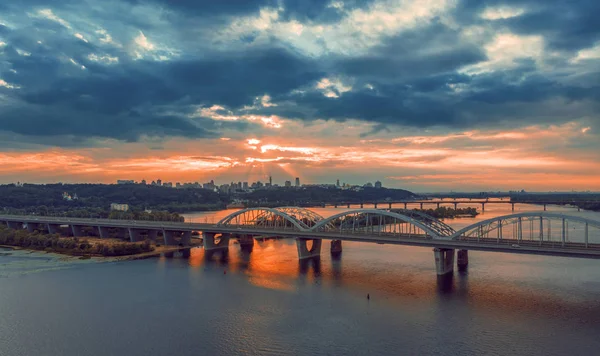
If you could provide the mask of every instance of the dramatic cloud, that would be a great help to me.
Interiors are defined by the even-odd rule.
[[[538,174],[557,174],[567,169],[584,170],[584,163],[597,162],[600,141],[600,1],[483,0],[279,0],[191,1],[142,0],[72,1],[8,0],[0,4],[0,144],[3,160],[63,158],[73,154],[72,148],[103,150],[103,159],[95,154],[73,156],[73,162],[99,167],[84,178],[113,179],[111,168],[136,174],[170,165],[179,173],[218,172],[224,176],[243,174],[276,165],[283,175],[312,170],[314,179],[352,173],[357,179],[376,179],[358,171],[356,162],[378,162],[371,171],[395,185],[415,184],[421,176],[424,188],[438,183],[437,179],[463,176],[427,171],[441,162],[454,167],[517,172],[527,165]],[[538,133],[569,132],[548,141]],[[15,175],[4,171],[0,180],[11,180]],[[48,177],[67,176],[57,171]],[[150,150],[159,156],[143,155]]]

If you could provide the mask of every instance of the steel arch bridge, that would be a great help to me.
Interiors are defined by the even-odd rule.
[[[320,221],[309,230],[317,232],[322,232],[349,233],[354,234],[358,233],[382,235],[400,235],[414,237],[419,237],[437,239],[449,239],[454,232],[452,228],[440,221],[423,213],[411,211],[403,211],[399,212],[375,209],[358,209],[344,212],[334,215]]]
[[[568,244],[574,247],[587,247],[591,243],[600,243],[600,241],[590,241],[589,227],[600,231],[600,222],[587,218],[543,211],[538,212],[530,212],[507,215],[484,220],[466,227],[456,232],[451,236],[452,240],[474,240],[492,242],[524,243],[529,244],[533,242],[538,244],[559,243],[563,245]]]

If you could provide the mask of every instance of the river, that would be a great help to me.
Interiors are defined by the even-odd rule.
[[[188,257],[160,258],[136,261],[103,263],[65,259],[57,255],[0,250],[0,355],[146,355],[150,354],[207,355],[253,354],[292,355],[412,354],[427,355],[595,355],[600,347],[600,261],[592,260],[479,252],[471,252],[468,271],[455,273],[452,278],[437,279],[431,249],[427,248],[344,242],[341,259],[332,259],[325,243],[320,262],[298,263],[295,242],[288,240],[256,242],[251,253],[241,251],[238,245],[232,245],[227,254],[206,255],[202,248],[193,249]],[[510,213],[510,205],[489,205],[484,214],[471,218],[446,221],[457,229],[476,221]],[[215,221],[230,211],[186,214],[188,221]],[[549,206],[549,211],[559,211],[600,220],[600,214],[566,207]],[[313,209],[325,217],[346,210],[339,208]],[[540,210],[539,206],[517,205],[516,211]]]

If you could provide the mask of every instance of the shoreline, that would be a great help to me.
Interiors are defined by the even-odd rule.
[[[25,247],[0,244],[0,248],[15,251],[27,251],[31,253],[50,254],[60,255],[62,259],[83,260],[93,260],[96,262],[110,262],[129,261],[146,259],[159,257],[164,254],[179,252],[202,246],[201,245],[181,246],[163,246],[155,247],[154,251],[144,252],[132,255],[114,256],[90,255],[78,255],[60,252],[58,251],[49,251],[26,248]]]

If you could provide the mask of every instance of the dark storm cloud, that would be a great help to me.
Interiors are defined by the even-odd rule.
[[[231,19],[241,16],[257,16],[263,7],[279,8],[278,21],[294,20],[307,25],[333,25],[349,14],[348,10],[367,7],[375,0],[345,1],[341,7],[327,1],[301,0],[208,1],[114,0],[93,8],[80,1],[24,1],[1,5],[12,15],[10,25],[0,25],[0,41],[7,42],[0,50],[0,78],[13,87],[0,86],[0,128],[5,131],[33,137],[95,137],[134,141],[145,135],[157,136],[218,137],[223,127],[247,130],[249,123],[216,121],[206,117],[198,117],[197,108],[220,105],[230,114],[274,115],[308,121],[319,119],[347,120],[358,119],[376,124],[371,134],[386,130],[391,124],[424,128],[435,126],[466,128],[498,125],[501,121],[521,125],[542,120],[560,123],[579,117],[591,117],[591,132],[596,132],[600,90],[593,78],[599,77],[598,67],[586,66],[585,76],[564,75],[574,65],[568,60],[600,40],[598,22],[594,17],[600,10],[599,1],[580,1],[575,4],[558,1],[463,1],[451,12],[457,23],[452,25],[440,18],[418,24],[415,28],[383,35],[367,50],[354,52],[352,46],[344,56],[325,49],[323,56],[308,55],[293,42],[252,29],[231,35],[231,44],[223,27]],[[519,35],[541,35],[548,49],[558,51],[559,55],[542,59],[548,67],[540,71],[540,63],[530,58],[515,59],[511,66],[474,74],[461,69],[489,61],[483,44],[491,42],[496,34],[508,30]],[[480,16],[489,6],[523,7],[524,15],[488,22]],[[329,86],[329,97],[316,85],[322,78],[340,78],[351,90]],[[466,40],[462,29],[472,25],[490,28],[478,41]],[[560,106],[566,103],[579,103],[572,115],[565,116]],[[134,41],[142,29],[151,45],[141,46]],[[277,106],[261,106],[256,100],[267,94]],[[36,13],[42,7],[54,9],[54,17]],[[101,40],[100,28],[111,34],[113,41]]]
[[[600,12],[600,1],[594,0],[581,0],[575,1],[553,0],[540,1],[534,0],[462,0],[456,10],[456,14],[465,22],[480,22],[479,16],[482,11],[491,6],[509,6],[524,9],[526,13],[515,17],[499,20],[500,25],[506,26],[516,33],[524,35],[543,35],[548,46],[558,49],[575,50],[591,46],[600,39],[600,22],[597,17]]]

